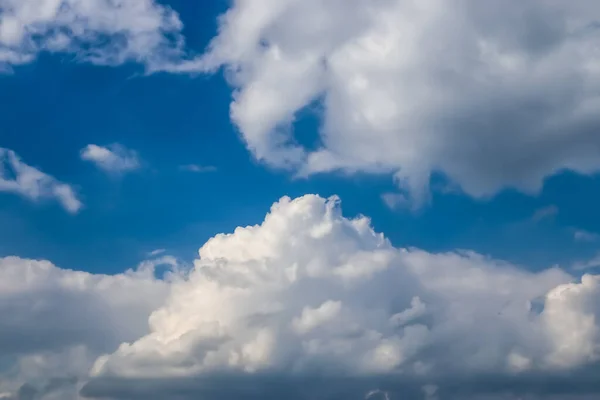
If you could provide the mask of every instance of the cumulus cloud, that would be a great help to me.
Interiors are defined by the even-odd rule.
[[[86,396],[159,399],[179,395],[183,397],[232,398],[272,395],[296,398],[363,398],[370,393],[391,396],[410,392],[417,398],[476,398],[480,395],[544,395],[539,379],[560,378],[565,385],[586,384],[589,375],[570,375],[598,361],[600,340],[595,319],[599,312],[600,278],[586,274],[580,282],[558,268],[535,274],[473,253],[431,254],[420,250],[394,248],[384,236],[373,231],[367,218],[344,219],[337,201],[310,195],[294,200],[286,198],[275,204],[262,224],[238,229],[232,234],[215,236],[200,249],[198,260],[186,279],[172,284],[168,300],[149,317],[149,333],[134,341],[122,343],[116,351],[99,357],[91,371],[92,379],[82,390]]]
[[[38,400],[62,400],[79,399],[78,391],[87,378],[89,369],[98,355],[113,350],[124,340],[133,340],[148,332],[147,320],[152,310],[164,303],[169,289],[169,280],[176,275],[167,275],[164,280],[155,279],[154,266],[171,260],[151,260],[140,265],[138,269],[114,276],[97,275],[81,272],[61,269],[48,262],[8,257],[0,260],[0,394],[11,400],[33,399]]]
[[[600,5],[594,0],[562,1],[463,1],[458,4],[440,0],[270,0],[258,1],[236,0],[220,19],[219,32],[201,58],[171,66],[172,71],[213,71],[223,67],[234,90],[230,113],[232,121],[238,126],[249,150],[257,159],[276,167],[289,168],[302,175],[332,171],[393,173],[396,181],[416,202],[426,200],[431,174],[441,173],[468,194],[479,198],[490,196],[509,186],[530,194],[540,191],[545,178],[565,168],[585,175],[600,171],[599,105],[600,67],[598,50]],[[319,103],[321,111],[320,146],[315,149],[302,147],[290,127],[301,109]]]
[[[0,393],[11,399],[24,394],[38,400],[92,398],[135,399],[235,399],[239,398],[344,399],[532,399],[552,398],[558,400],[590,399],[600,393],[596,377],[600,352],[600,338],[597,322],[600,315],[600,277],[586,274],[579,280],[557,268],[535,273],[470,252],[433,254],[421,250],[396,248],[381,234],[374,232],[367,217],[345,218],[337,200],[308,195],[294,200],[285,197],[275,204],[262,223],[215,236],[201,247],[193,268],[182,270],[175,259],[165,256],[142,263],[137,269],[113,277],[59,269],[49,262],[10,258],[0,259],[0,366]],[[170,264],[172,272],[157,280],[157,266]]]
[[[130,61],[143,63],[155,67],[171,59],[181,57],[183,38],[181,34],[182,24],[177,13],[168,7],[153,0],[119,1],[93,0],[0,0],[0,68],[31,62],[40,52],[63,53],[70,54],[78,60],[103,65],[115,65]]]
[[[119,144],[113,144],[106,147],[100,146],[94,144],[90,144],[80,151],[81,160],[92,162],[99,168],[109,173],[123,173],[133,171],[141,167],[141,163],[136,152],[125,147]]]
[[[4,148],[0,148],[0,192],[8,192],[20,195],[33,201],[38,201],[44,199],[53,199],[59,202],[64,209],[71,213],[76,213],[82,208],[82,204],[72,186],[61,182],[55,178],[23,162],[15,152],[9,149]]]

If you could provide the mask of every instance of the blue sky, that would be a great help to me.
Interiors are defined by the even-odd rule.
[[[600,5],[590,0],[571,4],[526,2],[511,8],[501,1],[465,1],[455,8],[442,1],[374,0],[273,0],[142,0],[120,4],[98,0],[0,0],[0,399],[66,400],[107,396],[112,399],[171,398],[174,385],[192,397],[209,390],[234,397],[246,395],[221,386],[221,379],[250,379],[260,393],[271,393],[264,382],[277,378],[287,394],[298,391],[298,399],[314,398],[313,387],[295,381],[321,375],[358,379],[338,385],[319,381],[314,390],[388,399],[388,393],[403,393],[424,400],[483,399],[500,392],[508,400],[524,395],[559,400],[584,400],[600,394],[594,379],[600,360],[600,277],[593,274],[600,263],[600,116],[600,63],[596,48]],[[537,387],[536,377],[564,379],[563,391]],[[572,387],[590,385],[585,398]]]

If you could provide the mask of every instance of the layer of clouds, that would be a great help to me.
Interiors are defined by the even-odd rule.
[[[439,0],[266,0],[260,1],[236,0],[220,20],[220,29],[204,57],[171,67],[175,71],[209,71],[224,67],[234,91],[230,117],[240,130],[249,150],[256,158],[276,167],[289,168],[303,175],[339,170],[393,173],[398,184],[418,203],[427,199],[430,176],[439,171],[473,197],[488,197],[509,186],[527,193],[538,193],[546,177],[566,168],[586,175],[600,171],[599,113],[600,61],[597,43],[600,38],[600,5],[596,0],[548,1],[527,0],[518,2],[469,0],[456,3]],[[317,102],[321,110],[320,146],[315,150],[303,147],[290,128],[298,111]]]
[[[141,168],[141,162],[136,152],[119,144],[114,144],[104,147],[93,144],[89,144],[85,148],[81,150],[80,155],[82,160],[91,162],[105,172],[120,174],[133,171]]]
[[[394,248],[384,236],[373,231],[367,217],[344,218],[338,200],[309,195],[293,200],[286,197],[274,205],[262,224],[236,229],[234,233],[217,235],[203,245],[192,269],[180,270],[176,260],[166,255],[139,265],[138,269],[116,276],[103,276],[59,269],[48,262],[8,258],[0,260],[0,392],[14,397],[21,389],[37,399],[76,399],[79,394],[94,398],[135,399],[250,398],[281,397],[299,399],[373,398],[504,399],[530,398],[581,399],[600,393],[596,375],[600,353],[600,277],[585,274],[580,280],[557,268],[535,273],[470,252],[433,254],[416,249]],[[157,280],[157,268],[165,264],[174,271]]]
[[[23,162],[15,152],[9,149],[4,148],[0,148],[0,192],[8,192],[17,194],[33,201],[38,201],[46,199],[52,199],[59,202],[64,209],[71,213],[77,213],[83,206],[72,186],[62,182],[51,176]]]
[[[452,183],[473,197],[488,197],[509,186],[530,194],[540,191],[545,178],[565,169],[588,175],[600,171],[598,96],[600,63],[596,44],[600,36],[600,5],[595,0],[514,2],[466,0],[457,5],[440,0],[283,0],[236,0],[220,19],[220,28],[203,56],[191,58],[185,47],[181,22],[175,10],[152,0],[130,2],[58,0],[0,0],[0,62],[7,66],[31,61],[42,51],[73,54],[78,61],[115,65],[130,61],[142,63],[148,72],[165,71],[184,73],[214,72],[223,67],[234,92],[230,115],[254,157],[274,167],[287,168],[302,176],[338,170],[349,172],[390,173],[408,198],[417,205],[427,200],[431,175],[443,173]],[[319,104],[321,123],[318,148],[305,148],[291,127],[300,109]]]
[[[76,60],[103,65],[115,65],[130,61],[143,63],[149,66],[156,66],[172,58],[179,59],[183,42],[181,34],[182,24],[177,14],[171,9],[153,0],[119,1],[109,0],[0,0],[0,69],[7,69],[11,66],[31,62],[40,52],[65,53],[71,54]]]

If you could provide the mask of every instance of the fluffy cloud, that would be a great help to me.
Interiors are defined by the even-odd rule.
[[[331,171],[393,173],[399,185],[417,201],[426,200],[430,175],[440,172],[471,196],[488,197],[509,186],[530,194],[539,191],[545,178],[565,168],[584,174],[600,171],[599,104],[600,61],[597,43],[600,38],[600,4],[594,0],[560,1],[463,1],[458,4],[440,0],[265,0],[259,1],[237,0],[221,18],[219,32],[202,58],[172,66],[175,71],[215,70],[223,66],[234,89],[231,115],[253,156],[273,166],[290,168],[302,175]],[[320,144],[315,149],[302,146],[290,127],[298,111],[316,102],[321,106]]]
[[[171,58],[180,58],[183,41],[181,34],[182,24],[177,14],[171,9],[152,0],[121,1],[93,0],[0,0],[0,69],[32,61],[41,52],[70,53],[78,60],[103,65],[121,64],[128,61],[140,62],[150,66],[160,64]]]
[[[99,168],[110,173],[123,173],[132,171],[140,168],[141,164],[136,152],[125,147],[119,144],[113,144],[107,147],[104,147],[93,144],[89,144],[83,149],[81,151],[80,155],[82,160],[92,162]]]
[[[130,398],[169,398],[174,395],[236,398],[268,393],[299,398],[342,398],[362,398],[373,389],[390,396],[403,392],[446,398],[509,393],[543,395],[538,379],[561,378],[566,386],[586,383],[587,375],[573,376],[569,374],[598,361],[600,340],[595,319],[600,311],[600,278],[587,275],[576,284],[573,277],[556,268],[536,274],[471,253],[431,254],[417,249],[396,249],[380,234],[374,233],[367,218],[344,219],[336,199],[327,200],[311,195],[294,200],[285,198],[274,205],[262,225],[236,229],[233,234],[215,236],[201,248],[195,266],[186,279],[172,284],[169,299],[149,316],[150,333],[137,340],[121,344],[116,351],[98,358],[92,370],[93,379],[83,390],[84,395]]]
[[[92,398],[137,399],[253,398],[394,399],[529,399],[584,400],[600,393],[596,377],[600,352],[600,276],[585,275],[579,280],[557,268],[535,273],[470,252],[433,254],[416,249],[395,249],[383,235],[374,232],[367,217],[344,218],[337,199],[309,195],[293,200],[286,197],[274,205],[262,224],[236,229],[234,233],[217,235],[202,246],[192,270],[177,270],[177,261],[167,256],[141,264],[137,270],[112,277],[58,269],[48,262],[8,258],[0,260],[0,367],[0,392],[7,398],[29,398],[38,400]],[[158,264],[172,265],[176,271],[161,280],[155,278]]]
[[[114,276],[94,275],[87,273],[60,269],[47,261],[24,260],[16,257],[0,258],[0,398],[20,400],[67,400],[79,398],[78,391],[88,375],[88,371],[97,356],[104,352],[113,350],[122,341],[135,339],[148,332],[147,321],[151,311],[163,303],[168,293],[169,275],[166,280],[154,279],[153,269],[160,264],[175,264],[171,258],[153,260],[143,263],[137,270]]]
[[[60,203],[69,213],[76,213],[81,209],[82,205],[74,190],[70,185],[60,182],[55,178],[31,166],[24,163],[14,151],[4,148],[0,148],[0,192],[9,192],[18,194],[31,200],[36,201],[43,199],[54,199]]]

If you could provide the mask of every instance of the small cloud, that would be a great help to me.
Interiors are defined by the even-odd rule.
[[[80,155],[82,160],[92,162],[99,168],[109,173],[123,173],[132,171],[141,168],[141,163],[137,154],[134,150],[131,150],[119,144],[114,144],[104,147],[93,144],[89,144],[83,149],[81,151]]]
[[[600,267],[600,253],[588,260],[581,262],[574,263],[571,268],[574,270],[578,270],[578,271],[596,268]]]
[[[539,209],[535,211],[531,218],[532,222],[539,222],[545,219],[554,218],[559,212],[559,211],[558,207],[554,205],[549,205],[551,206],[544,207]]]
[[[148,253],[148,256],[153,257],[161,254],[165,252],[167,250],[160,248],[162,249],[157,249],[152,251]]]
[[[382,201],[392,210],[396,210],[402,208],[408,208],[412,205],[410,201],[403,193],[385,193],[381,195]]]
[[[20,158],[14,151],[0,147],[0,192],[12,192],[34,201],[41,199],[54,199],[60,203],[64,209],[71,213],[76,213],[83,207],[82,203],[78,198],[73,188],[69,185],[59,181],[55,178],[21,161]]]
[[[584,242],[594,242],[599,240],[600,239],[600,235],[595,233],[584,230],[577,229],[573,231],[573,236],[575,240],[575,241]]]
[[[190,164],[186,165],[182,165],[178,168],[182,171],[186,171],[190,172],[201,173],[216,172],[217,170],[218,169],[214,166],[205,166],[194,164]]]

